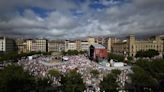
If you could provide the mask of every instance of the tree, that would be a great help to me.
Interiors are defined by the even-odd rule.
[[[86,52],[87,51],[83,51],[73,50],[68,50],[67,52],[63,51],[61,52],[63,56],[64,55],[72,55],[85,54]]]
[[[136,65],[140,67],[145,71],[146,71],[146,73],[159,80],[162,76],[163,78],[164,72],[164,64],[163,60],[154,60],[150,62],[149,62],[146,60],[141,60],[137,61],[135,65]]]
[[[135,57],[138,58],[138,57],[143,58],[144,56],[144,51],[140,50],[139,52],[138,50]]]
[[[137,52],[135,57],[141,57],[139,58],[147,57],[151,58],[155,56],[158,56],[159,54],[159,52],[153,49],[148,49],[150,50],[142,51],[142,50]]]
[[[90,74],[91,72],[91,76],[92,75],[97,78],[99,74],[100,74],[98,70],[91,70]]]
[[[51,86],[52,84],[52,80],[51,80],[47,77],[39,78],[41,77],[35,77],[29,74],[29,72],[22,70],[24,69],[20,66],[19,66],[12,64],[13,65],[9,65],[2,70],[0,72],[0,92],[49,92],[53,90],[55,88]]]
[[[61,52],[63,56],[64,54],[64,57],[67,53],[68,52],[62,51]]]
[[[134,60],[133,59],[133,57],[129,56],[126,58],[130,61]]]
[[[120,76],[121,71],[117,70],[113,70],[112,72],[103,78],[103,81],[101,81],[100,86],[101,91],[110,92],[118,92],[119,90],[118,91],[119,85],[119,81],[117,81],[119,74]]]
[[[114,75],[115,74],[116,77],[121,74],[121,71],[117,69],[115,69],[111,71]]]
[[[121,62],[124,61],[124,56],[120,55],[112,54],[114,53],[109,53],[108,56],[109,61],[111,59],[113,59]]]
[[[147,61],[149,60],[143,60],[141,59],[136,62],[134,67],[132,67],[133,74],[132,72],[129,76],[131,79],[131,83],[128,83],[128,85],[129,85],[134,89],[133,92],[135,91],[139,92],[137,91],[146,92],[163,92],[164,90],[163,85],[164,87],[164,60],[153,60],[150,62]]]
[[[85,51],[79,51],[79,54],[85,54],[87,52]]]
[[[159,84],[159,90],[162,92],[164,92],[164,77],[160,79]]]
[[[49,74],[51,75],[52,79],[53,79],[54,76],[58,82],[60,77],[61,77],[61,73],[57,70],[55,69],[51,69],[53,70],[49,70],[48,73]]]
[[[52,85],[53,81],[49,78],[47,77],[39,78],[40,77],[36,78],[35,91],[38,92],[53,92],[55,90],[53,86]]]
[[[55,69],[51,69],[53,70],[49,70],[48,73],[49,74],[53,77],[59,78],[61,75],[59,71]]]
[[[73,55],[78,55],[80,53],[76,50],[73,50]]]
[[[22,67],[14,65],[9,65],[6,67],[1,71],[0,72],[0,88],[1,92],[14,92],[12,91],[19,92],[27,92],[34,91],[35,89],[35,78],[32,76],[27,72],[22,69]]]
[[[63,92],[83,92],[85,89],[85,84],[83,82],[82,75],[78,73],[74,70],[71,71],[67,73],[61,77],[61,86],[62,84],[61,88]]]
[[[23,57],[25,57],[37,54],[49,55],[52,53],[50,52],[36,52],[24,53],[18,54],[18,53],[14,51],[14,52],[7,53],[2,55],[0,59],[0,61],[5,61],[16,62]]]
[[[76,50],[68,50],[67,53],[69,55],[78,55],[78,51]]]
[[[134,73],[130,74],[131,81],[131,85],[134,87],[134,91],[137,92],[154,92],[156,90],[157,82],[158,84],[157,80],[150,75],[145,72],[142,68],[138,66],[135,66],[132,68],[133,72]]]
[[[159,52],[153,49],[151,49],[147,51],[147,56],[150,58],[155,57],[153,56],[158,56],[159,54]]]
[[[4,58],[2,57],[0,57],[0,62],[3,62],[4,60]]]

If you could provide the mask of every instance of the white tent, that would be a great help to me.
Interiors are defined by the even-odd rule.
[[[63,60],[68,61],[69,59],[69,58],[65,56],[64,55]]]
[[[33,56],[28,56],[28,59],[31,60],[33,59]]]
[[[120,67],[124,66],[124,63],[122,62],[114,62],[113,66],[116,67]]]

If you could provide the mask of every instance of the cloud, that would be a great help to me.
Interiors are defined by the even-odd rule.
[[[79,26],[78,24],[72,16],[64,14],[61,13],[56,11],[49,13],[48,17],[44,18],[40,17],[31,10],[27,9],[29,10],[25,10],[22,16],[21,15],[13,16],[12,18],[5,20],[1,20],[0,23],[0,34],[3,35],[13,35],[20,36],[18,35],[25,37],[24,35],[26,35],[26,37],[41,37],[53,38],[61,36],[61,37],[67,33],[69,34],[70,30],[71,30],[77,26]]]
[[[75,20],[74,21],[73,17],[65,14],[65,15],[58,12],[52,12],[46,19],[45,21],[47,25],[48,28],[52,28],[63,29],[70,29],[76,26],[77,26],[77,24]]]
[[[87,0],[82,1],[84,2],[74,2],[75,0],[37,0],[35,2],[32,0],[16,0],[12,1],[4,0],[0,0],[0,11],[2,12],[0,15],[0,35],[6,35],[24,37],[43,37],[55,39],[56,38],[67,39],[72,38],[85,37],[89,35],[93,36],[106,35],[119,35],[132,34],[130,33],[137,34],[160,34],[164,33],[164,5],[163,7],[164,1],[162,0],[117,0],[117,2],[114,0],[100,0],[100,2],[95,3],[101,5],[106,6],[98,10],[97,7],[94,2]],[[46,16],[41,18],[41,13],[34,10],[30,7],[38,7],[42,9],[50,10],[50,12],[46,12]],[[80,16],[77,15],[70,10],[74,10],[80,12]],[[23,11],[19,11],[18,7],[23,7]],[[96,9],[90,7],[91,4],[95,6],[96,6]]]
[[[1,0],[0,2],[0,6],[1,10],[12,10],[19,7],[38,7],[46,9],[55,9],[60,10],[71,9],[77,7],[75,3],[71,3],[73,2],[70,0],[59,0],[61,1],[57,0],[34,0],[36,1],[30,0],[13,0],[15,1],[11,0],[13,1],[9,0]]]
[[[142,7],[148,7],[148,8],[152,7],[164,7],[164,6],[163,6],[164,2],[163,0],[134,0],[134,2],[137,6]]]
[[[41,27],[43,27],[43,22],[42,24],[43,19],[36,15],[33,11],[29,10],[27,10],[24,12],[24,16],[19,16],[21,15],[15,16],[13,17],[8,20],[6,20],[0,21],[0,28],[1,30],[5,29],[3,30],[8,29],[12,29],[10,30],[17,28],[33,28],[38,27],[36,28]]]

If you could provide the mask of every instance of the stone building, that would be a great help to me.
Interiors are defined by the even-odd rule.
[[[159,55],[163,55],[164,48],[163,45],[164,47],[163,40],[159,37],[161,36],[157,36],[151,39],[143,40],[137,40],[134,35],[130,35],[127,40],[117,42],[112,45],[112,52],[116,54],[122,54],[122,55],[126,54],[133,57],[136,55],[137,51],[143,50],[147,50],[152,49],[156,50],[161,54]]]

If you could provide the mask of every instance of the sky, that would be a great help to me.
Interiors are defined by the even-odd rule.
[[[62,39],[81,38],[89,36],[108,36],[117,35],[122,36],[130,34],[134,34],[142,36],[149,35],[153,35],[164,34],[164,0],[0,0],[0,36],[24,37],[25,38],[39,38],[58,39]]]

